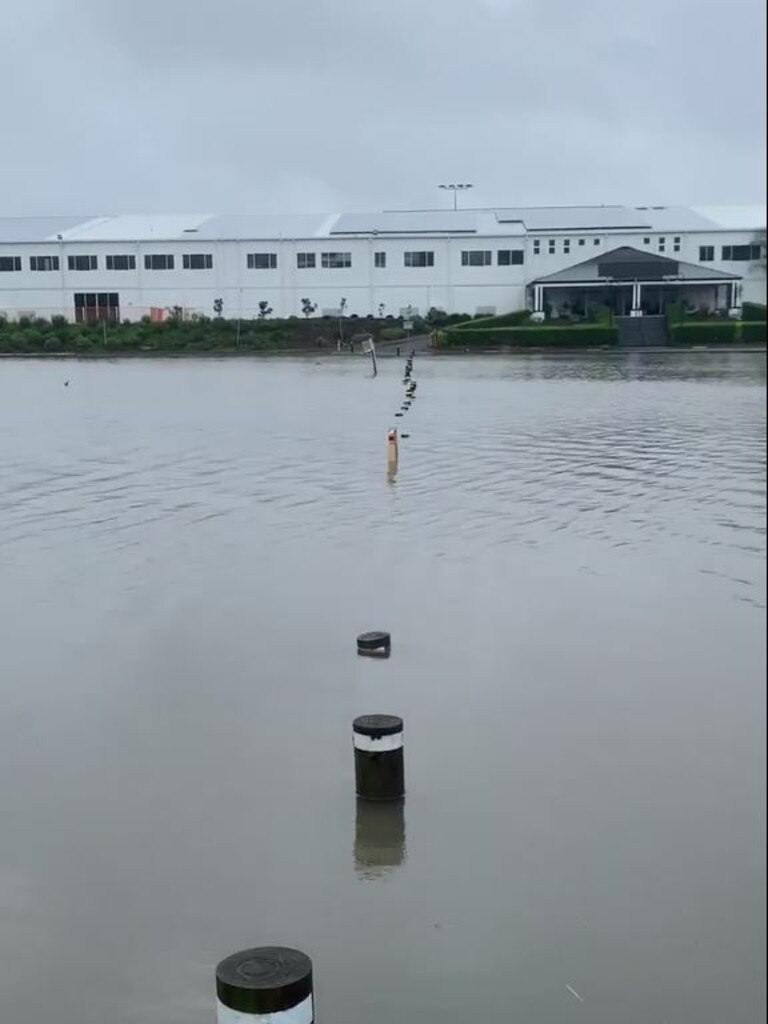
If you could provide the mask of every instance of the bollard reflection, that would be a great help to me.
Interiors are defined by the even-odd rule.
[[[372,880],[385,877],[395,868],[403,864],[405,860],[405,835],[404,800],[376,802],[357,799],[354,853],[356,872],[360,878]]]

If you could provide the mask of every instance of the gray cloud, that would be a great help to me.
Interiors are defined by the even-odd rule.
[[[764,196],[765,20],[763,0],[734,0],[726,7],[711,0],[645,0],[644,4],[601,0],[263,0],[5,0],[0,14],[6,87],[0,100],[0,213],[72,212],[317,210],[439,205],[439,181],[472,181],[472,203],[665,202],[750,202]]]

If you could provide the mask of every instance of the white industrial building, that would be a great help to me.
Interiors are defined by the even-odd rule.
[[[581,311],[593,301],[611,305],[618,314],[659,313],[671,299],[683,298],[689,306],[727,310],[736,317],[743,301],[765,303],[765,207],[644,207],[600,206],[410,211],[322,215],[183,215],[84,217],[0,218],[0,315],[7,317],[65,315],[69,320],[163,318],[175,309],[185,316],[212,315],[219,299],[226,317],[256,317],[261,301],[277,316],[301,315],[303,300],[316,307],[316,315],[335,314],[343,304],[345,315],[399,316],[407,309],[423,314],[433,306],[450,313],[493,314],[527,308],[556,317],[563,309]]]

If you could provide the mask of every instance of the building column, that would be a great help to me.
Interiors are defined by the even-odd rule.
[[[534,295],[534,309],[530,319],[536,321],[542,321],[545,317],[543,306],[543,285],[536,284],[533,289]]]
[[[632,287],[632,300],[630,316],[635,317],[639,317],[643,315],[642,306],[642,302],[641,285],[639,281],[634,281]]]
[[[729,284],[729,305],[728,314],[731,319],[740,319],[742,315],[741,300],[741,283],[738,281],[734,281]]]

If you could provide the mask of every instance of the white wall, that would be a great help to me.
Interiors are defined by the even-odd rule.
[[[727,232],[664,234],[644,232],[561,233],[521,236],[314,238],[308,240],[236,241],[177,240],[168,242],[64,242],[0,245],[0,255],[21,255],[23,271],[0,273],[0,309],[13,317],[24,311],[47,317],[59,313],[74,318],[74,292],[119,292],[121,318],[138,319],[153,307],[180,307],[212,316],[214,299],[223,298],[225,316],[256,316],[259,301],[266,300],[277,315],[299,315],[304,296],[318,305],[318,313],[338,307],[343,296],[347,301],[346,314],[375,315],[383,302],[385,315],[397,315],[409,305],[423,314],[433,305],[451,312],[474,313],[481,307],[493,307],[500,313],[526,307],[526,283],[624,245],[655,253],[660,252],[660,238],[666,239],[663,255],[698,264],[700,245],[714,245],[716,259],[705,266],[744,275],[743,300],[765,302],[765,272],[754,264],[721,262],[721,246],[753,243],[755,232]],[[251,252],[277,252],[277,269],[248,270],[245,256]],[[433,268],[405,268],[402,254],[409,250],[433,250]],[[322,251],[351,252],[352,268],[324,269],[320,264]],[[465,249],[488,249],[493,253],[491,266],[461,266],[461,252]],[[67,256],[97,254],[99,270],[80,272],[66,270]],[[212,253],[213,270],[183,270],[183,253]],[[134,254],[137,266],[135,271],[106,271],[107,254]],[[144,270],[145,254],[174,254],[174,271]],[[58,255],[60,271],[30,272],[30,255]],[[525,249],[524,265],[498,266],[496,254],[499,249]],[[315,270],[297,269],[297,252],[316,252]],[[374,267],[374,252],[387,252],[386,268]],[[540,240],[540,255],[534,253],[534,239]],[[680,251],[675,251],[673,238],[680,237]],[[549,239],[554,240],[554,254],[549,252]]]

